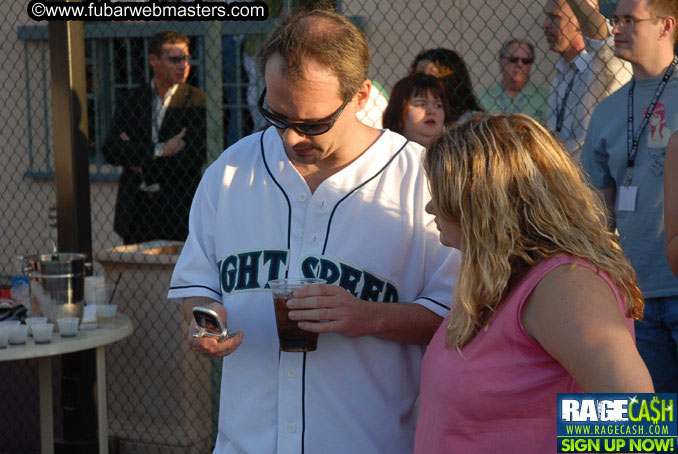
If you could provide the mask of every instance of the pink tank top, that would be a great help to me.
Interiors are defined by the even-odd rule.
[[[557,394],[583,391],[564,368],[524,331],[521,320],[521,314],[524,303],[538,283],[548,272],[561,265],[570,263],[575,259],[568,255],[559,255],[535,265],[512,290],[490,320],[490,328],[479,332],[462,350],[465,359],[456,351],[445,348],[446,322],[437,330],[423,358],[421,374],[420,408],[416,431],[415,454],[455,453],[554,453],[556,449],[556,424]],[[625,314],[623,302],[617,290],[606,275],[581,258],[578,264],[597,272],[611,287],[621,312]],[[625,316],[627,326],[633,337],[633,321]]]

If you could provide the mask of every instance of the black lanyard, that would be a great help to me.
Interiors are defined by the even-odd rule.
[[[575,68],[575,73],[569,83],[562,99],[562,102],[557,114],[556,129],[556,133],[561,131],[564,120],[566,104],[573,87],[574,81],[577,76],[577,71]]]
[[[666,71],[656,90],[653,98],[642,121],[638,130],[634,136],[634,100],[635,76],[632,80],[628,93],[628,97],[627,138],[627,161],[626,186],[630,186],[638,146],[640,138],[668,81],[671,77],[678,62],[678,55],[676,55]]]

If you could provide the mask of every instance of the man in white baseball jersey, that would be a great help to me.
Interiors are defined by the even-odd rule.
[[[357,120],[355,114],[365,106],[372,85],[367,77],[369,52],[364,35],[348,19],[330,12],[314,11],[283,20],[263,45],[258,58],[266,86],[259,103],[262,115],[273,127],[245,138],[226,150],[205,174],[196,193],[189,221],[190,233],[173,275],[169,297],[181,300],[186,319],[196,304],[214,309],[239,334],[221,343],[208,338],[192,339],[195,323],[189,327],[189,342],[196,351],[207,357],[224,357],[216,454],[247,453],[410,453],[413,449],[420,362],[425,346],[448,310],[452,295],[451,285],[460,260],[457,251],[440,247],[433,218],[423,210],[430,197],[421,163],[422,148],[397,134],[368,127]],[[302,353],[279,351],[272,296],[266,282],[283,277],[322,277],[328,283],[299,290],[289,302],[290,316],[302,329],[320,333],[317,351]]]

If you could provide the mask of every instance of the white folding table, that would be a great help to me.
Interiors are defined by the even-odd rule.
[[[130,319],[123,314],[117,313],[115,327],[101,328],[90,330],[79,330],[75,337],[63,337],[55,330],[50,343],[36,344],[30,335],[25,345],[10,345],[4,349],[0,349],[0,361],[5,361],[38,358],[39,372],[40,424],[41,444],[41,454],[53,454],[54,450],[52,382],[51,357],[58,355],[96,348],[96,362],[99,454],[108,454],[108,432],[105,357],[105,346],[121,339],[131,334],[133,329]]]

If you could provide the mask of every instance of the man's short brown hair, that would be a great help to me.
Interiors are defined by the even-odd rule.
[[[653,17],[660,18],[673,17],[675,21],[678,21],[678,1],[674,0],[648,0],[648,10]],[[672,32],[672,36],[674,44],[678,41],[678,27],[674,26],[674,30]]]
[[[161,31],[153,36],[149,41],[149,52],[154,55],[160,57],[162,53],[162,47],[167,44],[173,45],[174,44],[185,44],[190,45],[190,38],[183,34],[172,31]]]
[[[343,100],[348,100],[355,94],[362,83],[366,80],[369,66],[369,50],[365,36],[352,22],[345,17],[333,12],[321,10],[314,10],[296,14],[283,20],[269,35],[257,55],[257,61],[260,72],[264,76],[267,60],[277,53],[283,58],[283,73],[288,82],[295,83],[303,78],[304,62],[311,59],[332,71],[340,81],[340,94]]]

